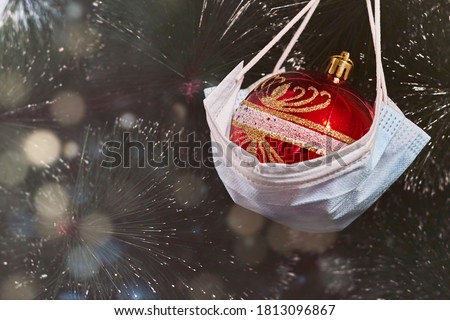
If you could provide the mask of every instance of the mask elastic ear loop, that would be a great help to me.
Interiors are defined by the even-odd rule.
[[[307,15],[280,59],[275,67],[275,71],[278,71],[305,28],[318,5],[321,0],[311,0],[266,46],[243,68],[236,78],[237,81],[243,78],[246,73],[255,65],[259,62],[264,55],[273,48],[290,29],[306,14]],[[366,0],[371,31],[373,39],[376,58],[377,93],[377,95],[381,95],[382,100],[387,101],[387,90],[383,67],[381,48],[381,43],[380,0],[375,0],[375,19],[372,9],[371,0]]]
[[[299,38],[308,24],[312,16],[320,2],[320,0],[313,5],[304,19],[301,24],[299,28],[284,51],[282,55],[278,61],[273,71],[274,74],[279,72],[287,58],[288,57]]]
[[[374,14],[372,10],[371,0],[366,0],[367,7],[370,25],[372,33],[373,39],[376,58],[376,65],[377,87],[377,94],[381,95],[382,101],[387,101],[388,98],[386,82],[383,65],[382,59],[381,46],[381,23],[380,18],[381,14],[380,5],[380,0],[375,0],[375,20],[374,18]]]
[[[374,20],[374,14],[372,10],[371,0],[366,0],[371,31],[374,44],[374,47],[376,58],[377,92],[381,92],[383,101],[387,101],[388,96],[386,82],[382,60],[381,45],[380,2],[379,0],[375,0],[375,8],[376,12],[375,21]],[[320,0],[312,6],[304,20],[280,58],[275,67],[273,73],[278,73],[301,35],[309,22],[318,5]]]
[[[321,0],[312,0],[283,28],[258,54],[242,69],[242,70],[235,79],[238,81],[243,78],[246,73],[255,65],[259,62],[264,55],[273,48],[288,31],[308,12],[314,4],[318,3]]]

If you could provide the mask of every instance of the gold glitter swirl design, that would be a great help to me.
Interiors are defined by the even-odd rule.
[[[355,142],[355,140],[348,136],[337,131],[332,129],[302,118],[286,113],[271,109],[261,107],[257,105],[246,100],[241,103],[250,108],[269,114],[273,116],[299,124],[307,128],[323,133],[348,144],[351,144]]]
[[[286,112],[302,113],[306,113],[323,109],[329,106],[331,102],[331,94],[324,90],[319,92],[315,87],[311,86],[307,88],[307,90],[299,86],[294,87],[293,91],[299,93],[292,97],[283,99],[282,97],[287,93],[291,86],[291,84],[286,84],[286,78],[279,75],[275,75],[261,83],[257,90],[262,91],[266,94],[262,96],[258,94],[258,97],[262,103],[270,108]],[[319,96],[328,98],[325,102],[308,107],[301,107],[313,102]],[[304,98],[307,91],[311,91],[312,95],[308,98]],[[273,90],[269,95],[269,88],[275,85],[278,85]]]
[[[258,151],[262,154],[263,162],[278,163],[285,163],[273,147],[266,141],[267,133],[247,125],[240,123],[236,121],[233,121],[233,125],[245,132],[245,136],[241,135],[239,131],[232,134],[231,139],[241,146],[245,144],[249,143],[248,148],[247,146],[246,151],[252,154],[257,157]]]

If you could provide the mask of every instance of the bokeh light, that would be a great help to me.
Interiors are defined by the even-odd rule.
[[[66,158],[71,159],[76,157],[79,153],[80,152],[80,148],[78,144],[77,143],[73,141],[68,141],[70,142],[65,143],[63,147],[63,153]]]
[[[266,220],[264,217],[251,211],[245,209],[237,205],[233,205],[228,214],[227,223],[231,230],[237,234],[243,236],[249,236],[254,235],[260,231],[264,225]]]
[[[67,191],[64,187],[59,184],[55,183],[50,183],[42,186],[38,189],[34,197],[34,205],[36,209],[37,214],[44,219],[52,220],[56,220],[62,218],[66,214],[70,204],[70,199],[69,195]]]
[[[83,99],[79,94],[72,92],[61,92],[54,98],[55,102],[52,104],[51,109],[52,115],[54,119],[62,124],[67,126],[76,124],[80,122],[83,118],[85,114],[86,110],[86,106]]]
[[[36,130],[26,138],[23,144],[23,149],[30,164],[39,167],[44,167],[49,165],[55,162],[59,158],[61,150],[61,143],[57,136],[52,132],[48,130]]]
[[[0,155],[0,185],[5,185],[8,187],[13,187],[23,182],[26,177],[28,173],[29,167],[29,163],[21,152],[17,151],[7,151]]]

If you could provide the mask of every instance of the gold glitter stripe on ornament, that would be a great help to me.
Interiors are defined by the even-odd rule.
[[[282,112],[267,108],[264,108],[246,100],[241,103],[248,107],[270,115],[286,120],[291,121],[306,127],[323,133],[346,143],[351,144],[355,142],[355,140],[348,136],[332,129],[327,128],[323,126],[308,120],[292,115]]]
[[[251,153],[256,155],[256,145],[261,145],[265,146],[263,142],[268,144],[271,150],[276,154],[273,155],[277,158],[277,162],[282,161],[277,152],[270,146],[265,139],[267,137],[278,140],[295,145],[313,152],[323,156],[326,155],[326,151],[324,149],[320,149],[309,144],[301,141],[288,138],[282,136],[274,133],[269,132],[265,130],[253,127],[246,124],[241,123],[233,119],[232,125],[242,130],[246,133],[249,138],[243,141],[238,142],[242,145],[250,142],[253,147],[248,150]]]

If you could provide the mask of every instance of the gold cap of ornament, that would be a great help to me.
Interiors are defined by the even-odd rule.
[[[342,51],[340,55],[336,55],[329,58],[329,62],[326,69],[326,73],[339,79],[346,80],[348,77],[354,65],[352,60],[350,58],[350,53],[346,51]]]

